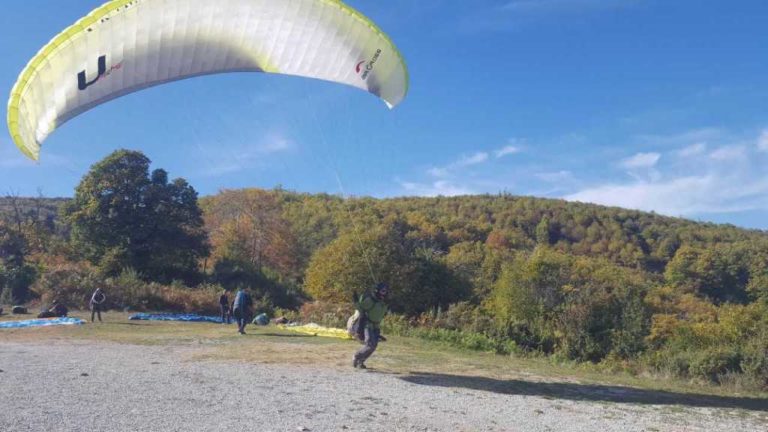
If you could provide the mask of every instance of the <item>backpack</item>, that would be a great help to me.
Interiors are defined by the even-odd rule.
[[[349,336],[361,342],[365,340],[365,328],[367,324],[367,317],[359,311],[355,311],[355,313],[348,319],[347,324],[347,331]]]

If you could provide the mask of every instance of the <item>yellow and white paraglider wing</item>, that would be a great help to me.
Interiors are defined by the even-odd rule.
[[[332,338],[348,340],[352,340],[354,339],[347,330],[343,329],[333,328],[322,326],[312,323],[300,326],[290,326],[282,325],[278,326],[280,329],[298,333],[320,337]]]
[[[373,22],[339,0],[111,0],[57,36],[36,55],[22,72],[11,93],[8,109],[8,126],[14,142],[29,158],[38,159],[41,144],[51,132],[70,119],[98,105],[126,94],[163,83],[206,74],[242,71],[279,73],[325,80],[353,86],[379,96],[391,108],[403,101],[408,89],[408,73],[402,57],[393,43]]]

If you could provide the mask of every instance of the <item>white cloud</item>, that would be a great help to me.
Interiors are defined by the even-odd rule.
[[[457,185],[451,182],[442,180],[428,184],[409,182],[400,182],[401,187],[402,187],[407,195],[421,196],[425,197],[446,196],[455,196],[475,194],[477,192],[464,186]]]
[[[766,129],[762,131],[757,143],[758,150],[762,151],[763,152],[768,152],[768,129]]]
[[[662,135],[649,134],[636,136],[636,139],[641,142],[658,147],[681,146],[686,146],[697,143],[715,141],[723,138],[724,133],[721,129],[709,127],[703,128],[693,129],[679,133],[674,134]]]
[[[667,158],[665,152],[655,153],[658,157],[636,155],[624,161],[622,166],[649,167],[648,171],[659,175],[642,176],[630,171],[633,180],[625,181],[609,178],[566,195],[565,199],[656,212],[673,216],[696,217],[709,214],[754,211],[768,211],[768,178],[765,167],[768,160],[768,130],[763,130],[758,137],[747,138],[743,135],[725,130],[706,128],[665,136],[656,136],[651,140],[653,145],[674,147],[668,151],[676,158]],[[759,151],[765,147],[766,153]]]
[[[707,144],[703,142],[699,142],[686,147],[681,149],[677,153],[677,155],[683,158],[687,158],[700,155],[707,151]]]
[[[444,177],[448,176],[449,172],[448,168],[433,167],[429,169],[428,168],[427,173],[430,175],[434,177]]]
[[[711,174],[709,175],[681,177],[665,182],[637,182],[633,184],[618,185],[614,184],[595,187],[566,196],[567,200],[584,202],[656,212],[673,216],[689,216],[701,213],[724,213],[767,208],[768,204],[768,180],[759,180],[748,184],[740,177],[723,177]]]
[[[752,211],[768,211],[768,178],[765,167],[768,162],[768,128],[757,135],[747,136],[727,130],[706,128],[687,131],[679,134],[653,136],[653,142],[638,142],[638,136],[631,137],[628,144],[643,149],[653,146],[654,151],[631,152],[611,165],[609,158],[613,151],[601,154],[593,152],[589,162],[568,165],[568,171],[552,164],[553,158],[540,159],[543,155],[533,154],[526,164],[512,169],[500,163],[487,163],[480,169],[463,172],[451,171],[450,167],[461,161],[487,161],[487,157],[479,158],[467,156],[448,166],[433,169],[432,174],[446,174],[413,183],[398,183],[406,193],[425,196],[493,193],[503,190],[512,190],[517,194],[533,194],[564,198],[570,200],[656,212],[672,216],[697,217]],[[489,153],[495,162],[496,151]],[[579,147],[590,147],[588,142]]]
[[[0,168],[7,169],[17,169],[34,168],[40,166],[51,168],[52,167],[65,167],[71,169],[75,168],[71,160],[67,157],[42,149],[39,161],[34,161],[26,157],[17,149],[15,145],[4,140],[0,140]]]
[[[457,167],[461,167],[479,164],[484,162],[488,160],[489,156],[486,152],[479,152],[468,157],[464,157],[455,164]]]
[[[281,152],[289,150],[293,148],[294,143],[285,137],[279,134],[272,134],[265,139],[261,144],[258,149],[261,153],[265,154],[269,154]]]
[[[495,151],[495,154],[496,158],[501,158],[510,155],[516,154],[521,152],[521,151],[520,147],[513,145],[508,145],[504,147]]]
[[[629,158],[625,159],[620,162],[620,166],[624,168],[632,170],[633,169],[651,168],[655,166],[659,161],[662,156],[658,153],[639,153]]]
[[[8,169],[19,168],[24,168],[33,167],[37,164],[35,162],[24,157],[20,155],[16,155],[10,156],[7,154],[11,152],[2,152],[2,154],[0,157],[0,168]]]
[[[596,13],[607,11],[618,10],[633,6],[641,2],[641,0],[507,0],[503,2],[494,1],[480,2],[472,2],[473,6],[470,10],[454,10],[459,21],[451,26],[451,32],[461,31],[478,32],[499,31],[504,32],[518,30],[539,20],[554,18],[570,15]],[[462,4],[471,2],[451,2],[441,1],[441,7],[450,4]],[[413,3],[421,3],[427,0],[419,0]]]
[[[542,173],[535,174],[536,177],[541,180],[550,183],[558,183],[571,180],[573,179],[573,173],[565,170],[560,170],[562,171]]]
[[[632,157],[626,165],[652,165],[651,171],[660,174],[646,178],[634,175],[634,180],[629,182],[607,181],[567,195],[565,199],[655,212],[675,216],[695,216],[703,214],[739,212],[743,211],[768,210],[768,179],[765,175],[765,156],[755,152],[750,152],[750,148],[741,138],[733,137],[730,141],[720,140],[720,146],[708,152],[707,145],[701,141],[674,152],[683,159],[671,160],[665,164],[660,164],[661,157]],[[690,158],[697,158],[693,164]]]
[[[427,170],[428,174],[434,177],[448,177],[451,173],[460,169],[484,163],[489,159],[489,154],[485,152],[478,152],[468,156],[463,156],[455,162],[443,167],[433,167]]]
[[[693,197],[700,197],[711,185],[711,179],[707,178],[690,177],[678,179],[664,184],[653,184],[642,182],[626,185],[618,185],[614,184],[599,186],[572,194],[564,198],[568,200],[649,211],[651,210],[670,215],[679,215],[688,214],[698,210],[694,204],[699,200]]]
[[[636,0],[511,0],[502,7],[503,10],[518,13],[552,13],[577,12],[587,10],[594,10],[622,8],[636,3]]]
[[[719,161],[728,161],[732,160],[741,159],[746,156],[746,148],[742,146],[725,146],[717,149],[710,153],[709,157],[714,160]]]
[[[200,147],[198,156],[205,161],[203,173],[208,176],[220,176],[239,172],[252,167],[268,156],[283,152],[289,151],[295,148],[295,144],[282,133],[273,132],[266,135],[252,144],[236,146],[230,146]]]
[[[488,162],[492,155],[487,152],[483,151],[479,151],[469,155],[463,155],[457,160],[445,166],[433,167],[427,169],[427,174],[433,177],[440,178],[448,177],[464,168],[479,165]],[[523,150],[518,143],[523,141],[514,138],[509,140],[508,144],[505,146],[493,151],[493,156],[497,159],[519,153]]]

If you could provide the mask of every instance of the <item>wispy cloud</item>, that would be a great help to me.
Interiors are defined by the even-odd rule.
[[[659,153],[652,152],[654,153],[639,153],[631,157],[625,159],[620,162],[620,166],[626,169],[634,170],[635,169],[652,168],[657,164],[661,157]]]
[[[639,4],[642,0],[508,0],[502,3],[497,1],[477,2],[470,13],[462,13],[456,27],[460,30],[471,32],[502,32],[513,31],[544,19],[581,14],[591,14],[628,8]]]
[[[40,159],[38,162],[33,161],[22,154],[11,141],[0,140],[0,168],[5,169],[20,169],[35,168],[40,166],[44,166],[49,168],[54,167],[65,167],[70,169],[74,169],[73,163],[70,158],[47,150],[42,151]]]
[[[707,144],[703,142],[699,142],[683,148],[677,151],[677,155],[683,158],[687,158],[700,155],[706,152],[707,148]]]
[[[560,183],[565,181],[569,181],[573,179],[573,172],[565,170],[560,170],[562,171],[539,173],[535,174],[535,177],[545,182],[550,183]]]
[[[458,185],[446,180],[440,180],[430,183],[400,182],[401,187],[407,195],[430,197],[441,196],[452,196],[469,195],[477,193],[476,191],[464,186]]]
[[[500,158],[511,155],[519,153],[522,151],[520,147],[519,146],[510,144],[499,149],[494,152],[497,159]]]
[[[701,213],[724,213],[767,208],[768,202],[768,179],[745,184],[743,179],[738,176],[722,177],[711,175],[682,177],[663,182],[638,182],[631,184],[609,184],[588,189],[566,196],[567,200],[584,202],[657,212],[674,216],[689,216]]]
[[[758,139],[757,144],[758,150],[764,152],[768,152],[768,129],[764,129],[761,133]]]
[[[431,176],[438,177],[445,177],[458,170],[475,165],[481,164],[489,160],[489,154],[486,152],[477,152],[471,155],[466,155],[447,165],[442,167],[432,167],[427,171]]]
[[[710,213],[727,213],[754,210],[768,210],[768,179],[765,175],[766,156],[743,144],[743,139],[731,138],[730,142],[721,140],[719,147],[708,153],[706,144],[700,143],[693,144],[673,152],[685,159],[671,159],[666,163],[660,163],[663,157],[634,157],[626,160],[635,162],[639,165],[652,165],[653,171],[661,173],[650,178],[633,177],[633,181],[625,182],[610,180],[566,195],[564,199],[657,212],[675,216],[693,216]],[[681,142],[675,137],[674,142]]]
[[[636,140],[647,145],[652,145],[658,147],[687,146],[698,143],[706,143],[712,141],[722,139],[725,134],[721,129],[717,128],[708,127],[706,128],[697,128],[674,134],[663,135],[649,134],[636,136]]]
[[[566,13],[623,8],[636,4],[637,0],[511,0],[502,7],[502,10],[518,13],[524,13],[528,14],[535,13]]]
[[[272,132],[251,144],[236,146],[231,145],[210,147],[198,147],[199,157],[205,161],[203,172],[206,176],[212,177],[236,173],[251,168],[267,157],[274,154],[292,150],[296,147],[294,142],[281,132]]]
[[[615,158],[616,153],[612,151],[604,154],[593,153],[589,163],[555,158],[549,154],[534,152],[512,170],[511,163],[502,163],[495,157],[498,151],[468,155],[429,174],[447,174],[443,176],[427,175],[415,181],[397,183],[404,194],[427,196],[448,196],[478,193],[494,193],[506,189],[518,194],[531,194],[563,198],[569,200],[650,211],[673,216],[698,217],[749,211],[768,211],[768,178],[765,167],[768,163],[768,145],[761,144],[768,139],[768,130],[750,136],[723,129],[703,128],[667,135],[645,135],[650,141],[638,142],[637,135],[628,137],[626,147],[647,148],[654,145],[654,150],[627,153],[625,158]],[[445,168],[457,166],[469,167],[474,164],[483,169],[451,170]],[[589,139],[585,137],[581,147],[589,148]]]
[[[746,148],[742,146],[736,145],[727,146],[721,147],[713,151],[709,156],[712,159],[718,161],[727,161],[744,158],[746,155]]]
[[[478,152],[468,157],[464,157],[454,165],[458,167],[469,166],[479,164],[487,161],[489,156],[486,152]]]
[[[431,176],[441,178],[445,178],[462,171],[462,169],[482,164],[488,162],[491,158],[491,153],[484,151],[479,151],[472,154],[462,156],[458,159],[444,166],[434,167],[428,168],[427,173]],[[500,159],[512,155],[520,153],[522,150],[521,143],[524,141],[514,138],[509,140],[508,144],[492,152],[493,158]]]
[[[293,148],[294,143],[282,135],[280,134],[272,134],[266,138],[256,150],[262,154],[271,154],[280,152],[287,151]]]
[[[8,151],[0,152],[0,168],[6,169],[23,168],[33,167],[37,165],[35,162],[24,157],[20,154],[18,155],[12,154]]]

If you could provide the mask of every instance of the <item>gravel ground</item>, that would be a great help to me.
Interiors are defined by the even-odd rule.
[[[365,371],[191,360],[195,349],[186,347],[155,347],[109,344],[59,344],[47,345],[0,342],[0,431],[286,431],[711,431],[768,431],[765,410],[744,411],[726,408],[620,403],[526,394],[510,394],[466,385],[436,376],[394,375]]]

